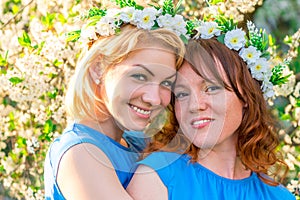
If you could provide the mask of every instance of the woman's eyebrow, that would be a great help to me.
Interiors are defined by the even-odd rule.
[[[153,72],[152,72],[147,68],[148,67],[142,64],[134,64],[131,66],[135,66],[143,68],[145,70],[154,77],[155,76]],[[176,76],[177,73],[175,72],[174,74],[168,77],[165,78],[168,79],[169,79],[175,76]]]
[[[133,64],[133,66],[137,66],[142,68],[147,71],[147,72],[153,76],[155,75],[144,65],[142,64]]]

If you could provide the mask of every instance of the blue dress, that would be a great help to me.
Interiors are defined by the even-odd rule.
[[[92,144],[96,146],[103,151],[110,160],[115,169],[117,175],[120,181],[125,189],[133,176],[133,170],[135,170],[136,162],[139,156],[138,152],[133,151],[134,148],[127,148],[123,146],[114,140],[107,136],[93,129],[81,124],[73,124],[65,129],[63,134],[59,137],[54,140],[49,149],[46,156],[44,167],[45,199],[65,200],[64,197],[59,189],[56,179],[59,163],[64,153],[70,148],[75,145],[83,143],[88,143]]]
[[[271,186],[266,184],[259,179],[256,173],[252,173],[251,176],[240,180],[233,180],[222,177],[209,170],[198,163],[190,163],[191,156],[185,154],[181,155],[176,153],[164,152],[155,152],[150,155],[138,163],[150,167],[156,171],[164,185],[165,185],[168,191],[168,199],[171,200],[295,200],[295,198],[286,188],[281,185],[277,186]]]

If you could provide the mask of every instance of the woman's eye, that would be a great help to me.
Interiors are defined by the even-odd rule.
[[[189,93],[181,92],[177,92],[179,93],[175,93],[175,98],[177,99],[181,99],[189,95],[187,94]]]
[[[163,86],[170,88],[172,87],[173,83],[172,81],[164,81],[160,84]]]
[[[205,92],[212,93],[216,92],[221,89],[223,88],[219,86],[207,86],[207,89],[206,87]]]
[[[142,81],[146,81],[147,79],[145,75],[143,74],[134,74],[130,76],[134,78],[137,80]]]

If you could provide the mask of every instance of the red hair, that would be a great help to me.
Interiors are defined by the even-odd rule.
[[[193,69],[197,74],[207,80],[207,73],[213,76],[224,85],[226,89],[234,92],[241,101],[247,105],[243,111],[242,121],[239,127],[236,131],[238,135],[238,140],[236,146],[237,154],[246,168],[257,173],[260,178],[266,183],[272,185],[277,185],[277,182],[268,178],[261,174],[266,174],[278,179],[282,169],[284,169],[284,176],[281,176],[281,181],[289,169],[280,156],[276,149],[279,144],[278,134],[275,131],[274,120],[268,110],[266,101],[261,90],[260,82],[252,78],[251,74],[248,69],[246,64],[238,54],[238,52],[231,50],[223,44],[214,39],[204,39],[192,40],[188,43],[185,58],[190,64]],[[164,150],[168,151],[183,152],[188,154],[192,157],[192,161],[196,163],[198,156],[199,148],[187,141],[183,134],[178,132],[179,126],[174,113],[174,98],[170,105],[169,120],[169,124],[164,127],[163,130],[154,136],[153,140],[145,150],[146,155],[151,152]],[[226,73],[226,83],[219,73],[218,67],[221,66]]]

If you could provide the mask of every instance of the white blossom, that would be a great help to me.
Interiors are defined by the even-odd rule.
[[[91,39],[95,40],[97,39],[95,26],[87,26],[89,27],[85,27],[81,29],[80,38],[79,40],[84,43],[89,40]]]
[[[126,8],[122,8],[120,15],[120,19],[125,22],[128,23],[133,21],[134,20],[134,16],[135,10],[133,7],[124,7]]]
[[[225,35],[224,42],[227,47],[231,49],[233,49],[237,51],[243,47],[245,47],[244,46],[246,42],[245,35],[246,33],[240,29],[234,29],[236,30],[228,31]]]
[[[178,36],[182,35],[186,35],[187,31],[186,28],[186,24],[183,18],[183,16],[179,15],[175,15],[173,18],[173,16],[169,14],[165,14],[158,17],[157,20],[156,20],[159,26],[175,32]]]
[[[158,12],[155,8],[151,7],[148,7],[143,10],[140,10],[136,11],[135,20],[134,20],[136,23],[138,28],[143,29],[149,30],[154,26],[155,22],[156,16],[158,13]]]
[[[255,48],[256,47],[250,46],[246,48],[242,48],[240,52],[239,53],[239,54],[247,64],[251,64],[256,62],[256,61],[260,56],[261,54],[262,53]]]
[[[105,17],[103,17],[97,22],[96,27],[96,32],[102,36],[109,36],[115,33],[115,29],[117,28],[115,23],[115,19],[111,17],[103,16]]]
[[[273,87],[273,85],[270,81],[266,80],[264,81],[263,82],[261,88],[265,98],[266,99],[273,97],[275,94]]]
[[[266,58],[260,58],[254,63],[247,66],[249,67],[251,71],[252,77],[258,80],[264,80],[265,77],[264,73],[266,73],[270,67],[269,63]]]
[[[215,22],[205,22],[201,23],[201,24],[197,30],[200,34],[200,37],[204,39],[208,39],[213,37],[215,36],[219,36],[221,32],[218,28],[218,24]]]

